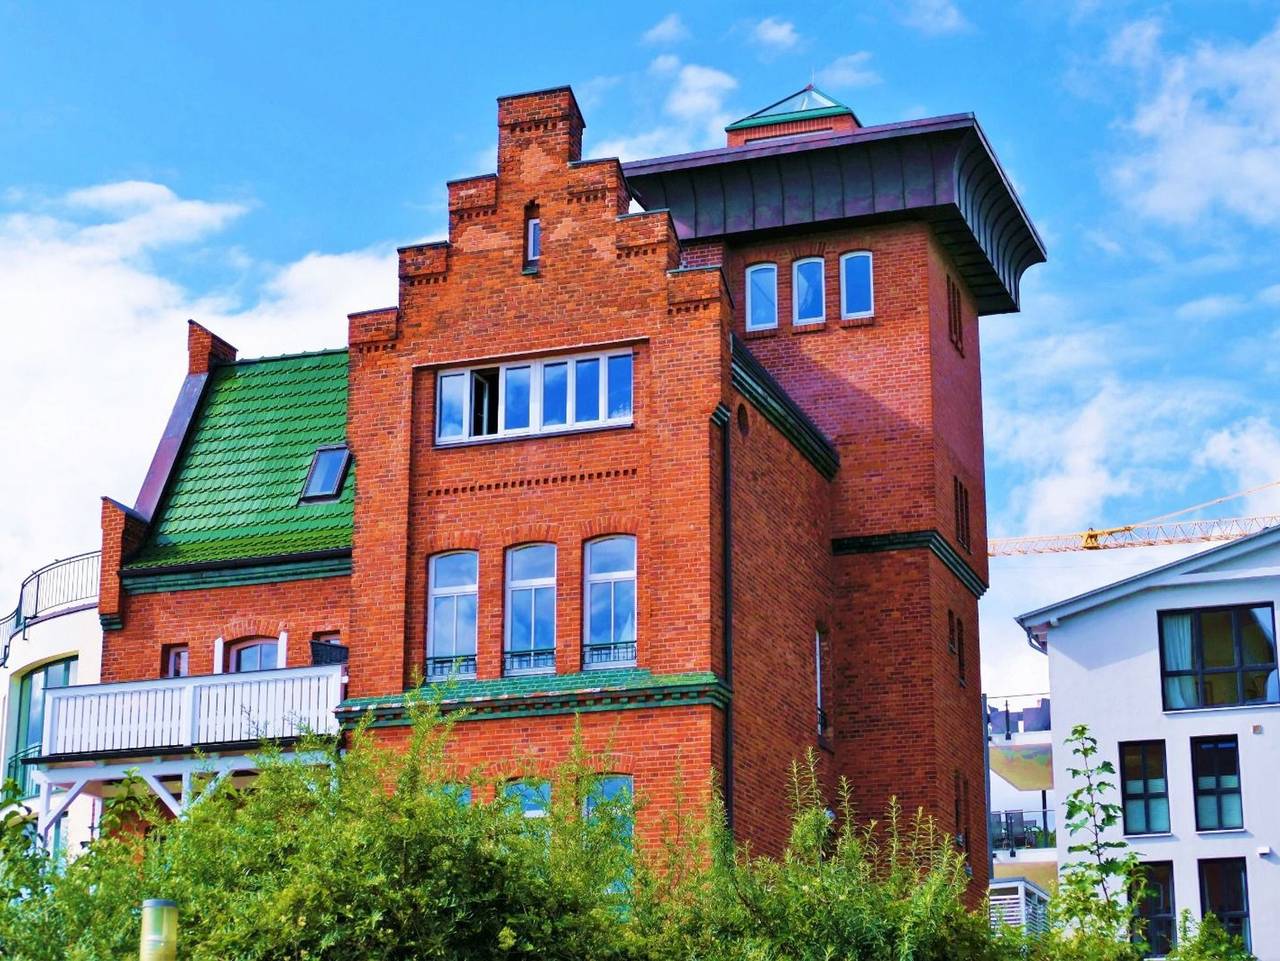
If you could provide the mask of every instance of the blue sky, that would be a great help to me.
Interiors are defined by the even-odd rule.
[[[1026,275],[1022,314],[982,321],[992,534],[1037,533],[1137,520],[1280,477],[1280,415],[1273,386],[1280,364],[1280,3],[920,0],[802,5],[704,3],[673,8],[566,4],[21,4],[0,0],[0,199],[0,315],[7,365],[0,383],[0,437],[10,461],[0,481],[0,591],[43,560],[93,545],[100,493],[131,502],[181,376],[186,317],[205,320],[251,355],[341,344],[347,312],[394,301],[394,246],[444,233],[444,180],[492,170],[497,95],[569,82],[587,114],[586,154],[653,155],[722,144],[723,125],[815,80],[870,124],[963,111],[976,113],[1047,243],[1051,261]],[[1042,663],[1021,645],[1008,615],[1165,559],[1166,550],[997,561],[983,617],[987,688],[1025,690],[1042,684]],[[1239,511],[1276,507],[1258,497]]]

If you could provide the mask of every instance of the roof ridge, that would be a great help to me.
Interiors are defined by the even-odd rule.
[[[250,358],[240,358],[234,361],[218,365],[220,367],[234,367],[265,363],[303,359],[349,353],[349,347],[331,348],[287,354],[272,355]]]

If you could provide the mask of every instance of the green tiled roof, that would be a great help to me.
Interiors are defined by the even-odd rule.
[[[340,498],[325,502],[298,502],[316,448],[345,442],[348,353],[344,350],[238,362],[212,369],[200,406],[142,550],[126,566],[126,570],[292,555],[352,547],[355,465],[349,470]]]

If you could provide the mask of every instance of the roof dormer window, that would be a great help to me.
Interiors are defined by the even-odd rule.
[[[301,497],[302,502],[320,501],[336,499],[340,495],[349,464],[349,451],[345,444],[318,448],[315,453],[306,479]]]

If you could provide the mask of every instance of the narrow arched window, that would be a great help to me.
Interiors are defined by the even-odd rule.
[[[542,232],[539,208],[537,202],[531,202],[525,206],[524,237],[524,270],[536,271],[539,265],[541,254]]]
[[[555,671],[556,621],[556,546],[551,544],[532,544],[510,549],[507,553],[507,598],[505,674],[549,673]]]
[[[841,319],[851,319],[869,317],[874,314],[874,301],[873,260],[871,251],[854,251],[842,255],[840,259],[841,307]]]
[[[822,323],[825,319],[825,271],[823,257],[812,257],[794,261],[792,271],[793,324],[800,325]]]
[[[592,541],[586,545],[584,594],[586,611],[583,666],[588,669],[635,665],[636,661],[636,556],[635,538],[628,535],[615,535]]]
[[[476,671],[476,652],[478,585],[478,554],[473,551],[458,551],[433,556],[429,562],[427,680],[456,676],[474,676]]]
[[[745,276],[746,284],[746,331],[753,331],[777,328],[777,265],[772,263],[760,263],[747,268]]]

